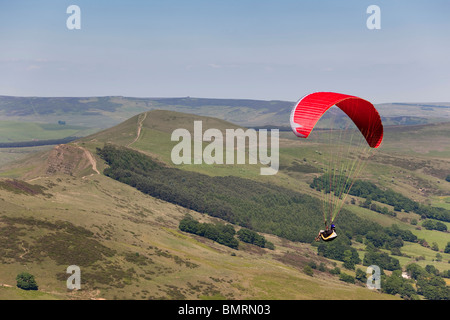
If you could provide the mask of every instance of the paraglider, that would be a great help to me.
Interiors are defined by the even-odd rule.
[[[329,122],[318,135],[326,140],[318,144],[326,149],[317,153],[322,156],[322,161],[324,174],[321,178],[319,191],[323,191],[323,211],[325,230],[321,230],[316,238],[317,241],[322,240],[327,241],[334,240],[337,236],[335,229],[334,222],[338,215],[353,184],[366,163],[366,157],[372,149],[378,148],[381,144],[383,137],[383,127],[380,115],[371,102],[355,96],[332,92],[317,92],[306,95],[293,106],[290,116],[291,129],[296,136],[302,138],[308,138],[315,127],[324,114],[334,106],[341,110],[335,110],[334,114],[343,112],[349,120],[347,126],[334,128]],[[328,230],[328,222],[332,227]]]
[[[337,234],[335,230],[335,225],[333,224],[332,223],[329,230],[327,225],[325,230],[320,230],[319,233],[315,239],[315,241],[321,241],[319,240],[327,241],[331,241],[337,238]]]
[[[291,111],[290,120],[291,127],[293,131],[298,137],[307,138],[316,124],[325,112],[334,105],[338,107],[348,115],[353,121],[365,138],[370,147],[377,148],[380,146],[383,136],[383,128],[380,116],[375,108],[370,102],[355,96],[331,92],[317,92],[307,95],[299,100]]]

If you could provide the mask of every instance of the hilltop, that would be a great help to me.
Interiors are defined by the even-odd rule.
[[[86,136],[117,125],[133,117],[137,114],[155,110],[174,111],[184,113],[221,119],[243,127],[260,128],[278,128],[282,131],[291,132],[287,121],[294,101],[238,99],[221,99],[186,97],[172,98],[141,98],[117,96],[91,97],[26,97],[0,96],[0,166],[7,162],[21,159],[23,155],[41,150],[50,150],[48,146],[62,143]],[[424,125],[434,123],[447,123],[450,118],[450,103],[386,103],[376,105],[385,126],[407,126]],[[332,120],[338,126],[344,123],[345,115],[332,109],[324,115],[323,119],[317,124],[317,128],[328,127]]]
[[[309,186],[313,177],[320,173],[321,159],[317,152],[317,145],[295,140],[289,135],[282,135],[280,141],[280,172],[275,176],[259,176],[259,167],[250,165],[173,165],[170,160],[170,151],[176,143],[169,138],[176,127],[192,130],[193,120],[202,120],[204,128],[218,129],[239,128],[234,124],[214,118],[169,111],[151,111],[136,115],[117,125],[68,144],[35,154],[2,169],[1,180],[4,186],[18,185],[27,190],[42,190],[36,193],[11,191],[11,187],[0,188],[0,223],[3,233],[1,283],[13,285],[17,270],[26,270],[35,275],[42,292],[52,298],[161,299],[361,299],[392,299],[397,297],[369,290],[362,284],[351,284],[328,272],[338,266],[344,273],[355,276],[355,271],[342,268],[342,262],[318,255],[316,247],[267,232],[259,232],[275,246],[274,250],[243,243],[235,250],[203,237],[181,231],[178,224],[188,214],[200,222],[226,224],[230,222],[139,191],[131,186],[112,179],[102,174],[108,166],[97,150],[109,143],[148,156],[166,168],[208,177],[234,177],[255,185],[266,184],[300,193],[313,199],[320,199],[320,194]],[[437,205],[446,206],[450,188],[440,179],[449,167],[445,159],[449,144],[430,146],[425,137],[438,136],[444,144],[450,136],[446,125],[415,127],[415,131],[424,131],[424,141],[416,137],[415,148],[426,147],[428,152],[420,157],[418,149],[412,151],[406,146],[412,141],[406,127],[397,127],[385,134],[396,136],[397,140],[387,139],[380,152],[372,161],[363,177],[422,202],[431,201]],[[414,261],[424,266],[430,263],[445,272],[450,255],[442,252],[449,238],[448,233],[431,230],[417,230],[410,222],[421,218],[413,213],[400,212],[394,217],[383,215],[357,205],[347,204],[348,217],[353,215],[386,226],[395,225],[438,244],[442,258],[442,262],[434,262],[436,251],[408,241],[401,249],[405,256],[397,257],[403,266]],[[65,290],[65,268],[73,263],[79,265],[83,271],[82,290],[74,293]],[[0,297],[16,296],[16,289],[0,287]],[[365,253],[363,245],[353,240],[357,253],[363,258]],[[304,270],[311,265],[313,276]],[[364,201],[355,196],[358,205]],[[234,224],[236,230],[242,227]],[[357,268],[367,268],[359,264]]]

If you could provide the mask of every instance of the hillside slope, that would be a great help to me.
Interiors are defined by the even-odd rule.
[[[391,299],[395,297],[366,289],[362,284],[350,284],[327,272],[336,266],[336,262],[320,257],[310,245],[293,242],[265,233],[265,237],[275,245],[275,250],[263,249],[243,242],[237,251],[207,239],[180,231],[178,227],[179,221],[187,214],[202,222],[225,223],[220,220],[146,195],[131,187],[100,174],[106,166],[94,150],[109,141],[134,148],[153,142],[148,137],[154,134],[168,138],[173,128],[189,124],[196,117],[176,113],[156,112],[137,116],[115,127],[70,144],[58,146],[49,151],[34,155],[2,172],[4,178],[0,179],[0,216],[1,240],[0,299],[22,296],[14,287],[16,274],[23,270],[35,275],[40,291],[22,298],[91,299]],[[71,292],[66,289],[66,268],[70,265],[79,265],[82,271],[82,291]],[[201,117],[206,127],[225,128],[232,125],[219,120]],[[313,270],[313,276],[305,274],[303,269],[310,264],[323,265],[322,271]],[[171,116],[172,127],[166,127],[161,120]],[[240,171],[229,168],[230,175]],[[20,179],[11,180],[9,175]]]
[[[145,195],[130,187],[101,175],[94,175],[81,179],[63,174],[34,179],[30,184],[45,187],[43,193],[33,194],[0,188],[1,211],[0,216],[1,239],[0,244],[1,257],[0,282],[10,286],[15,286],[15,277],[18,272],[25,271],[35,275],[40,291],[59,299],[219,299],[390,299],[395,297],[376,293],[358,285],[345,284],[327,272],[315,271],[313,277],[304,274],[302,270],[307,263],[324,263],[327,269],[335,268],[331,262],[318,256],[309,245],[290,242],[270,235],[265,236],[276,245],[276,250],[261,249],[252,245],[242,245],[237,251],[206,239],[179,231],[178,223],[187,213],[199,220],[209,222],[218,220]],[[64,270],[70,265],[79,265],[82,271],[82,290],[70,293],[65,287],[68,276]],[[11,288],[0,288],[0,299],[11,298]]]
[[[339,276],[328,273],[336,266],[342,267],[342,262],[327,259],[317,255],[317,249],[309,244],[294,242],[269,234],[263,235],[276,246],[274,251],[243,243],[235,250],[202,237],[179,231],[178,224],[187,213],[201,222],[226,222],[146,195],[129,186],[102,175],[107,166],[97,153],[107,142],[136,150],[157,159],[169,167],[175,167],[170,160],[170,151],[176,143],[170,139],[173,129],[186,128],[192,132],[193,120],[201,120],[204,128],[233,129],[239,126],[218,119],[166,111],[152,111],[137,115],[118,125],[76,141],[32,156],[2,169],[0,183],[0,226],[2,233],[0,244],[1,258],[0,283],[14,286],[15,275],[20,271],[27,271],[35,275],[41,292],[58,299],[186,299],[394,299],[398,297],[369,290],[362,284],[350,284],[339,280]],[[411,134],[398,128],[390,134],[400,139],[387,139],[379,154],[372,159],[363,177],[420,200],[445,204],[445,197],[449,195],[449,185],[436,182],[449,167],[444,154],[437,158],[433,155],[434,149],[429,143],[423,142],[430,152],[423,157],[412,154],[405,158]],[[274,176],[260,176],[259,165],[183,165],[176,168],[213,176],[233,176],[292,189],[319,198],[320,193],[308,187],[312,178],[320,173],[321,162],[317,144],[293,139],[290,135],[282,135],[280,142],[280,172]],[[411,223],[412,218],[420,219],[417,215],[401,212],[395,217],[384,216],[367,209],[350,204],[345,207],[357,215],[387,226],[395,224],[439,245],[443,262],[435,262],[436,251],[408,242],[401,250],[408,254],[400,258],[403,266],[415,261],[424,266],[431,263],[444,272],[450,255],[442,252],[449,238],[448,233],[416,229]],[[82,291],[67,292],[65,268],[73,263],[82,269]],[[428,130],[427,136],[435,134],[446,141],[448,126],[417,127],[416,130]],[[18,295],[9,287],[0,287],[0,299]],[[306,266],[322,264],[323,268],[313,270],[313,277],[303,272]],[[365,254],[363,246],[355,243],[362,258]],[[344,273],[355,275],[354,271],[342,269]],[[392,143],[397,143],[405,149],[395,148]],[[363,271],[367,267],[358,265]],[[359,204],[364,199],[356,199]],[[442,147],[445,153],[448,147]]]

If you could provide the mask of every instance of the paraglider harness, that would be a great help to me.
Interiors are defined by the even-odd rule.
[[[324,241],[331,241],[337,238],[337,234],[334,229],[336,229],[335,228],[334,224],[331,224],[331,228],[329,230],[327,225],[325,222],[325,230],[321,230],[320,229],[319,234],[316,238],[316,241],[319,241],[320,239]]]

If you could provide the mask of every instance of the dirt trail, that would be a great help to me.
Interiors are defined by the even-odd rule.
[[[101,174],[100,173],[97,168],[97,164],[96,160],[93,156],[88,150],[84,148],[79,146],[84,152],[87,158],[92,166],[92,168],[97,174]]]
[[[97,173],[95,174],[100,174],[100,173],[97,168],[97,162],[94,156],[92,155],[90,151],[78,145],[76,146],[83,151],[85,155],[92,167],[92,169]],[[94,174],[92,174],[88,176],[92,176]],[[85,176],[81,178],[83,178],[83,179],[87,176]]]
[[[138,123],[137,134],[134,140],[127,145],[127,147],[131,145],[137,141],[139,139],[141,131],[143,125],[143,121],[144,121],[147,115],[147,112],[143,113],[144,114],[139,115]]]
[[[29,250],[28,249],[24,247],[23,242],[21,242],[21,247],[24,251],[24,253],[23,253],[18,257],[21,259],[23,259],[24,256],[29,253]]]

